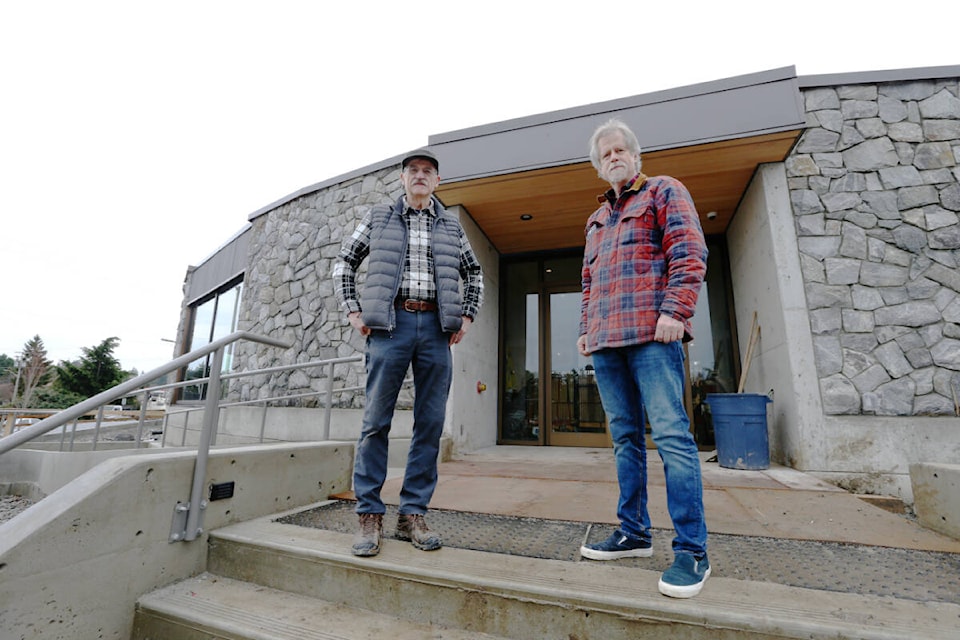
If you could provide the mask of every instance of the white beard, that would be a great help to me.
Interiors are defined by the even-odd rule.
[[[606,177],[607,182],[614,183],[625,181],[632,177],[630,174],[630,169],[625,165],[620,165],[608,170]]]

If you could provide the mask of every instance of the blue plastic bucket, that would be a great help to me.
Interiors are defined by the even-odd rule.
[[[721,467],[735,469],[754,470],[767,469],[769,465],[769,452],[766,405],[771,402],[769,396],[761,394],[739,393],[707,394],[706,401],[710,408],[712,417],[718,462]]]

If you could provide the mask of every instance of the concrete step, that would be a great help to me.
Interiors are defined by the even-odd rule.
[[[882,639],[899,638],[954,639],[960,622],[960,605],[823,591],[727,578],[711,578],[701,595],[689,600],[668,599],[657,592],[658,572],[608,563],[556,561],[448,547],[424,553],[401,541],[386,538],[379,556],[358,559],[349,553],[352,535],[259,519],[211,532],[208,568],[209,573],[338,605],[371,609],[383,615],[441,628],[470,630],[518,640],[561,638],[620,640],[640,638],[847,638]]]
[[[499,640],[493,635],[459,629],[448,629],[322,601],[317,599],[205,573],[199,576],[173,584],[145,596],[138,601],[132,640],[312,640],[367,640],[377,638],[393,640]]]

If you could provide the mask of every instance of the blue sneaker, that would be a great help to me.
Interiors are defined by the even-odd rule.
[[[659,590],[663,595],[676,598],[690,598],[698,595],[711,572],[710,564],[706,554],[699,561],[692,553],[676,553],[673,565],[662,574],[658,584]]]
[[[652,557],[652,545],[650,541],[630,537],[619,529],[618,529],[605,540],[594,544],[581,546],[580,550],[581,556],[594,560],[612,560],[631,557]]]

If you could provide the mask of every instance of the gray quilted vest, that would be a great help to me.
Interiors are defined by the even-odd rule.
[[[371,211],[371,235],[367,274],[361,294],[364,324],[374,329],[391,330],[396,326],[396,308],[394,303],[399,291],[407,244],[407,226],[402,218],[403,200],[401,196],[394,205],[376,205]],[[447,212],[437,199],[433,197],[434,209],[437,214],[432,233],[432,250],[440,321],[444,332],[456,332],[462,327],[462,298],[460,288],[460,222]]]

